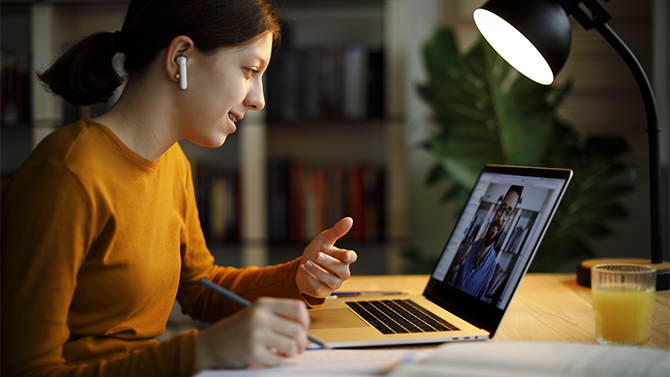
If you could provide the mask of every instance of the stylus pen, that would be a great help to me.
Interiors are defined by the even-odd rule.
[[[331,296],[347,297],[356,296],[379,295],[400,295],[407,294],[406,292],[398,291],[335,291],[331,293]]]
[[[205,278],[201,278],[200,282],[207,287],[229,299],[240,305],[245,306],[250,306],[251,304],[249,301],[222,287],[212,282]],[[308,339],[312,342],[318,345],[322,348],[331,349],[329,345],[323,341],[318,339],[313,336],[308,334]]]

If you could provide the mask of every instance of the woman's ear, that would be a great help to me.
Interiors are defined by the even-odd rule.
[[[168,46],[167,54],[165,60],[165,65],[166,73],[173,82],[179,83],[182,89],[186,89],[187,85],[187,72],[193,57],[195,48],[193,41],[188,36],[181,35],[174,38]]]

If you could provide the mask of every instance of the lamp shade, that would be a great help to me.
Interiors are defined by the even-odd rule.
[[[569,54],[571,45],[571,31],[568,15],[561,5],[552,0],[491,0],[474,12],[473,17],[476,25],[484,37],[495,50],[511,65],[520,72],[532,80],[545,85],[551,84],[558,73],[562,68]]]

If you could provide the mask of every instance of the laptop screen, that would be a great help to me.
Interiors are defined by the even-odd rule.
[[[442,252],[425,293],[428,298],[434,301],[432,296],[438,296],[436,301],[445,301],[457,306],[468,315],[483,310],[485,315],[497,327],[520,281],[526,272],[564,193],[572,174],[571,170],[555,169],[527,168],[487,165],[481,173],[461,214]]]

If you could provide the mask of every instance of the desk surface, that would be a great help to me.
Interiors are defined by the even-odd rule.
[[[588,343],[597,343],[595,339],[595,319],[593,314],[590,288],[583,287],[577,284],[575,274],[532,274],[525,276],[493,340],[521,340],[558,341]],[[428,280],[429,275],[381,275],[377,276],[353,276],[343,283],[342,291],[363,291],[368,290],[403,291],[414,294],[421,294]],[[656,299],[652,323],[652,335],[649,346],[670,350],[670,291],[656,292]]]

